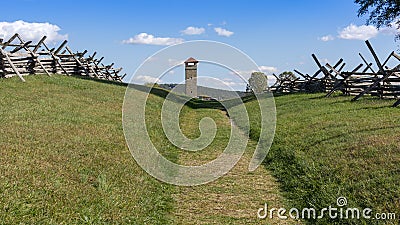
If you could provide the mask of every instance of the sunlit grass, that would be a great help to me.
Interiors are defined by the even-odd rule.
[[[293,206],[300,208],[305,207],[313,207],[321,209],[330,205],[336,206],[336,199],[341,196],[347,197],[350,207],[371,208],[376,212],[400,212],[400,175],[399,171],[400,159],[400,108],[392,108],[393,100],[381,100],[370,97],[366,97],[357,102],[350,102],[351,97],[336,96],[331,98],[324,98],[322,94],[295,94],[280,96],[275,98],[277,110],[277,127],[274,142],[264,166],[273,171],[288,199],[293,200]],[[258,139],[259,129],[259,113],[255,102],[248,102],[247,107],[251,116],[253,139]],[[339,220],[335,223],[352,223],[359,224],[361,221]],[[324,224],[328,223],[325,219],[311,222]]]
[[[335,206],[337,197],[344,196],[348,199],[349,207],[371,208],[377,212],[398,212],[400,208],[400,175],[399,170],[400,152],[400,108],[390,108],[393,102],[366,97],[357,102],[350,102],[350,97],[335,96],[331,98],[322,98],[323,94],[300,94],[275,97],[277,109],[277,128],[273,145],[263,167],[253,173],[246,172],[249,160],[259,133],[260,118],[257,103],[250,101],[246,105],[250,115],[252,140],[243,162],[228,175],[208,185],[191,188],[178,188],[158,181],[144,172],[134,161],[125,143],[121,121],[121,110],[125,90],[124,86],[55,75],[51,77],[43,76],[28,76],[25,84],[14,78],[0,81],[0,223],[11,224],[41,224],[123,223],[141,224],[196,223],[250,223],[257,222],[254,211],[266,201],[276,206],[325,208],[330,205]],[[201,118],[212,117],[219,128],[214,142],[204,151],[193,153],[182,152],[165,138],[159,118],[164,96],[150,95],[147,111],[149,118],[146,124],[152,140],[167,158],[188,165],[198,165],[215,158],[223,151],[230,133],[229,122],[221,110],[209,108],[195,109],[185,106],[182,111],[181,125],[184,133],[191,138],[199,137],[198,125]],[[265,169],[271,170],[288,200],[284,201],[279,195],[276,182]],[[317,220],[309,223],[358,223],[361,221],[341,220],[337,221]]]
[[[137,166],[125,143],[121,122],[121,111],[125,87],[70,77],[55,75],[51,77],[43,76],[27,76],[25,84],[16,79],[0,80],[0,198],[0,223],[11,224],[25,223],[30,224],[75,224],[90,223],[94,224],[105,223],[164,224],[171,221],[169,214],[173,207],[173,201],[170,195],[172,187],[154,179]],[[163,100],[155,98],[155,102]],[[149,113],[157,113],[150,109]]]

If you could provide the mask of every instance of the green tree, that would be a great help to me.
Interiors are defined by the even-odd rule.
[[[293,72],[289,71],[285,71],[283,72],[278,76],[280,79],[293,81],[297,79],[297,78],[294,74]]]
[[[355,3],[359,5],[358,16],[369,15],[369,17],[367,20],[367,24],[371,24],[379,28],[383,26],[387,26],[391,27],[393,25],[400,29],[400,0],[355,0]],[[396,40],[400,40],[400,32],[396,36]]]
[[[260,72],[254,72],[250,75],[252,76],[248,79],[249,83],[248,85],[253,92],[254,94],[262,93],[268,90],[268,81],[267,77],[264,73]]]

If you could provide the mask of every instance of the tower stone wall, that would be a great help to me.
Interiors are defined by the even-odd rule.
[[[190,96],[191,97],[196,97],[198,96],[197,91],[197,65],[198,61],[193,58],[189,58],[189,59],[185,61],[185,89],[186,95]]]

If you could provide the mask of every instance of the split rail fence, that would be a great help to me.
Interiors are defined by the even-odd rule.
[[[46,74],[50,76],[53,74],[60,74],[86,76],[93,78],[122,82],[122,80],[126,75],[119,75],[122,69],[123,68],[114,68],[114,63],[105,66],[102,61],[105,57],[95,58],[96,52],[89,56],[85,57],[87,50],[80,52],[73,52],[67,45],[67,40],[63,41],[57,48],[50,48],[45,42],[47,37],[45,36],[36,43],[32,43],[32,41],[24,41],[19,34],[16,33],[7,41],[0,39],[0,78],[7,78],[17,76],[23,81],[25,81],[23,76],[33,74]]]
[[[378,57],[369,41],[365,42],[374,59],[377,69],[373,69],[373,63],[368,63],[361,53],[359,55],[364,63],[359,65],[350,71],[342,71],[346,64],[340,59],[333,66],[328,63],[322,65],[316,56],[312,53],[312,57],[319,69],[312,75],[302,73],[297,70],[293,71],[301,77],[294,78],[289,76],[285,77],[279,77],[274,74],[276,80],[275,84],[270,87],[273,92],[280,93],[309,92],[327,92],[326,97],[331,96],[334,92],[339,91],[346,95],[354,96],[352,101],[355,101],[366,95],[376,96],[383,99],[395,99],[396,101],[393,105],[393,107],[400,105],[400,64],[392,68],[387,67],[387,63],[392,59],[400,62],[400,56],[394,52],[390,53],[386,60],[382,62]]]

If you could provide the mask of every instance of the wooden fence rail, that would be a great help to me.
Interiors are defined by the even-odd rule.
[[[393,107],[400,105],[400,64],[393,68],[388,68],[387,63],[393,58],[396,62],[400,61],[400,56],[392,51],[383,63],[379,59],[369,41],[365,42],[374,59],[376,65],[378,69],[376,70],[373,69],[373,63],[368,63],[366,59],[360,54],[363,64],[359,65],[351,71],[342,71],[345,65],[342,58],[333,66],[328,63],[322,65],[316,56],[312,54],[313,59],[319,68],[312,76],[302,73],[297,70],[293,71],[301,77],[294,78],[292,77],[279,77],[275,75],[276,79],[276,83],[270,87],[272,91],[284,93],[301,92],[327,92],[326,97],[331,96],[334,92],[339,91],[346,95],[355,96],[351,101],[355,101],[366,95],[376,96],[383,99],[397,99]]]
[[[55,73],[69,75],[73,75],[88,76],[93,78],[109,80],[120,82],[127,74],[120,75],[122,68],[113,68],[114,63],[107,65],[102,64],[101,61],[105,58],[95,59],[96,51],[92,56],[84,57],[88,50],[74,53],[67,45],[68,41],[64,41],[56,48],[51,49],[45,44],[46,36],[42,38],[35,44],[30,41],[24,41],[17,32],[7,41],[0,39],[0,78],[7,78],[17,76],[23,81],[26,80],[22,77],[26,75],[42,73],[50,76]]]

